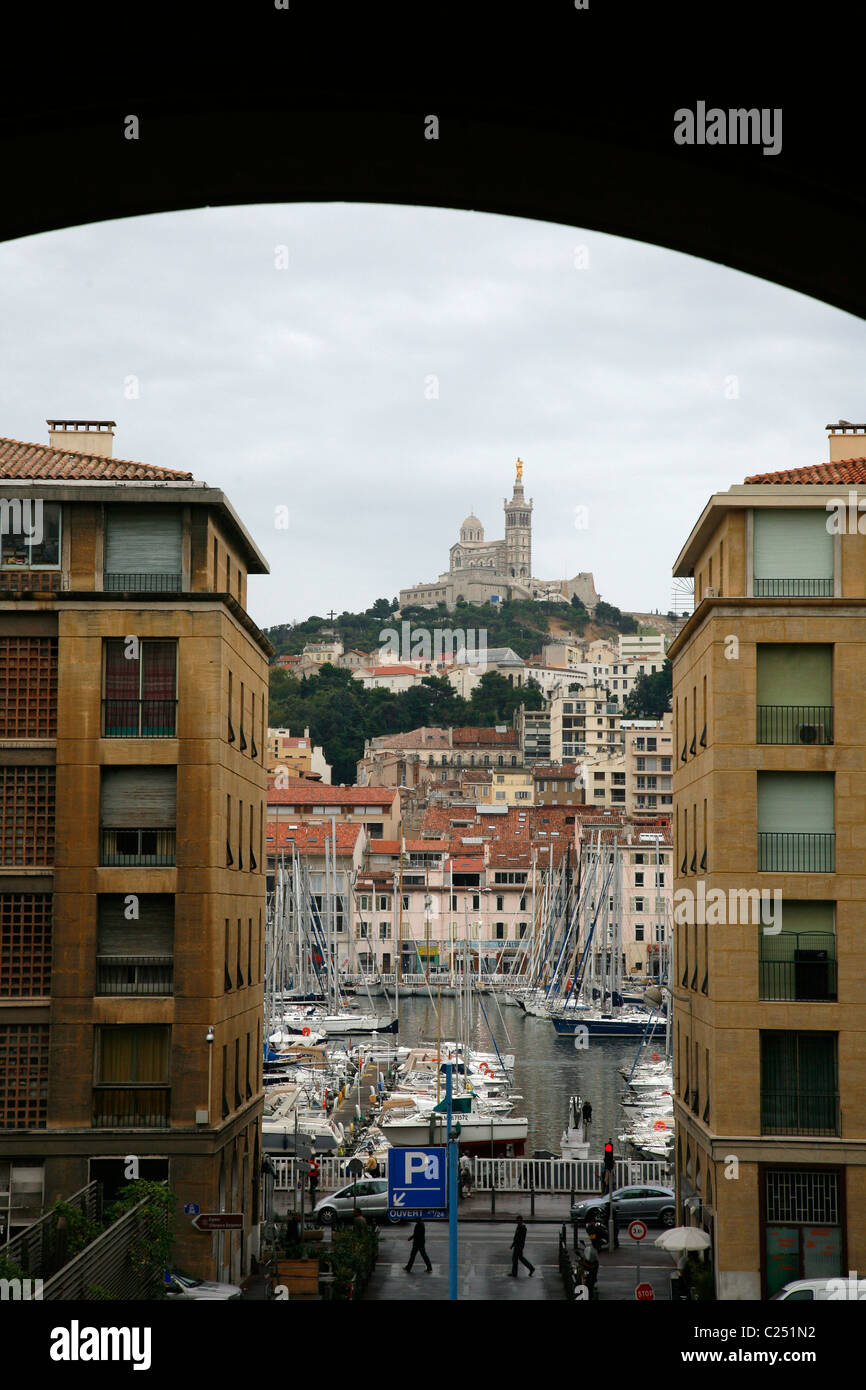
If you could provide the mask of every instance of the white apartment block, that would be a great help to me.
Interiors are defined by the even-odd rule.
[[[663,658],[665,654],[665,638],[663,632],[649,632],[642,630],[637,633],[629,634],[619,634],[619,655],[621,659],[652,656]]]

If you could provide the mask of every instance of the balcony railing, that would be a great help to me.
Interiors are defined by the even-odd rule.
[[[103,587],[105,592],[181,592],[182,587],[182,575],[178,573],[110,573],[103,576]]]
[[[96,995],[171,995],[173,991],[173,958],[169,956],[97,956]]]
[[[176,829],[135,828],[113,829],[102,828],[102,850],[101,863],[105,866],[174,866],[176,861]]]
[[[13,567],[0,567],[0,592],[6,593],[51,592],[59,592],[69,589],[69,575],[58,570],[35,570]]]
[[[97,1128],[129,1127],[165,1128],[169,1126],[170,1106],[170,1089],[166,1087],[159,1088],[131,1086],[127,1087],[102,1087],[94,1089],[93,1126]]]
[[[841,1135],[839,1093],[809,1093],[793,1091],[773,1092],[762,1091],[761,1102],[761,1134],[810,1135]]]
[[[833,706],[758,705],[757,710],[756,740],[758,744],[813,745],[827,745],[833,743]]]
[[[780,832],[758,832],[758,871],[765,872],[830,873],[835,872],[835,833],[811,831],[799,832]]]
[[[121,738],[171,738],[176,736],[176,723],[177,701],[160,699],[128,699],[106,698],[102,700],[103,723],[102,728],[102,737]]]
[[[834,579],[830,578],[754,578],[754,597],[833,597]]]
[[[773,1001],[833,1001],[837,996],[836,938],[832,933],[799,933],[796,937],[782,935],[772,936],[762,933],[760,940],[759,979],[759,999]]]

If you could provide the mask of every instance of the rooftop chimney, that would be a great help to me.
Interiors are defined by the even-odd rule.
[[[57,450],[109,457],[113,457],[113,439],[116,422],[103,420],[90,421],[84,420],[49,420],[45,421],[49,427],[49,445]]]
[[[845,420],[840,420],[836,423],[827,425],[826,428],[829,432],[829,459],[831,463],[846,459],[866,457],[866,424],[853,424]]]

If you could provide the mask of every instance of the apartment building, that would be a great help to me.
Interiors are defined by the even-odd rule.
[[[308,727],[303,736],[293,735],[289,729],[268,728],[266,767],[269,775],[276,776],[281,769],[290,778],[308,778],[330,784],[332,771],[331,765],[326,762],[322,746],[313,746]]]
[[[479,804],[499,806],[521,805],[525,807],[534,803],[534,779],[531,769],[496,769],[489,774],[489,779],[478,784],[476,793]]]
[[[459,780],[462,770],[475,768],[495,770],[523,766],[519,730],[500,725],[493,728],[468,726],[455,728],[424,727],[401,734],[378,736],[365,741],[365,754],[358,764],[357,778],[359,786],[395,786],[420,787]]]
[[[49,446],[0,439],[0,953],[0,1161],[12,1179],[27,1174],[24,1219],[98,1178],[109,1199],[129,1175],[128,1155],[135,1155],[139,1176],[167,1180],[180,1202],[244,1213],[243,1230],[212,1238],[179,1217],[174,1257],[193,1274],[236,1279],[246,1272],[258,1237],[265,883],[264,872],[265,753],[268,643],[245,611],[247,575],[266,573],[268,566],[222,492],[182,472],[113,458],[114,422],[50,421]],[[22,1225],[22,1212],[11,1209],[10,1228]]]
[[[675,922],[674,994],[678,1195],[682,1212],[692,1212],[712,1234],[718,1297],[725,1299],[766,1298],[787,1281],[803,1276],[835,1276],[866,1267],[866,1112],[863,1107],[866,956],[863,848],[866,843],[866,744],[861,697],[866,679],[866,539],[858,526],[858,507],[866,505],[865,426],[830,426],[829,463],[756,475],[710,498],[676,562],[674,574],[695,578],[695,609],[672,644],[675,757],[674,795],[676,895],[696,905],[690,920]],[[758,920],[758,893],[766,894],[762,921]],[[714,889],[713,907],[700,906]]]
[[[555,762],[571,761],[587,756],[620,753],[622,744],[619,728],[621,707],[609,699],[605,688],[598,685],[587,685],[576,691],[555,691],[550,702],[550,761]]]
[[[618,643],[620,660],[654,657],[660,660],[664,659],[666,651],[664,634],[658,631],[652,631],[645,629],[640,629],[637,633],[625,634],[620,634]]]
[[[518,739],[524,765],[531,766],[537,763],[548,764],[550,759],[550,709],[528,710],[523,704],[515,714],[514,723],[518,733]]]
[[[627,792],[626,803],[630,813],[658,810],[667,815],[671,815],[673,799],[673,713],[668,711],[659,721],[651,720],[623,719],[620,726],[623,742]]]
[[[401,819],[401,794],[399,788],[366,787],[325,785],[309,779],[287,779],[278,778],[270,782],[267,792],[267,816],[269,823],[315,821],[334,818],[336,823],[348,822],[363,825],[369,838],[393,839],[398,836]]]

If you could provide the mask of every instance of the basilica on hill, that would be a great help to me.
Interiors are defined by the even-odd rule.
[[[413,605],[435,608],[441,602],[452,611],[460,598],[471,604],[496,603],[511,599],[520,599],[569,603],[574,594],[591,612],[598,600],[592,573],[581,573],[571,579],[541,580],[532,577],[531,553],[533,500],[525,500],[522,478],[524,463],[518,458],[512,497],[504,500],[505,538],[486,541],[482,522],[472,513],[461,524],[458,540],[450,547],[449,570],[430,583],[421,583],[399,590],[400,608]]]

